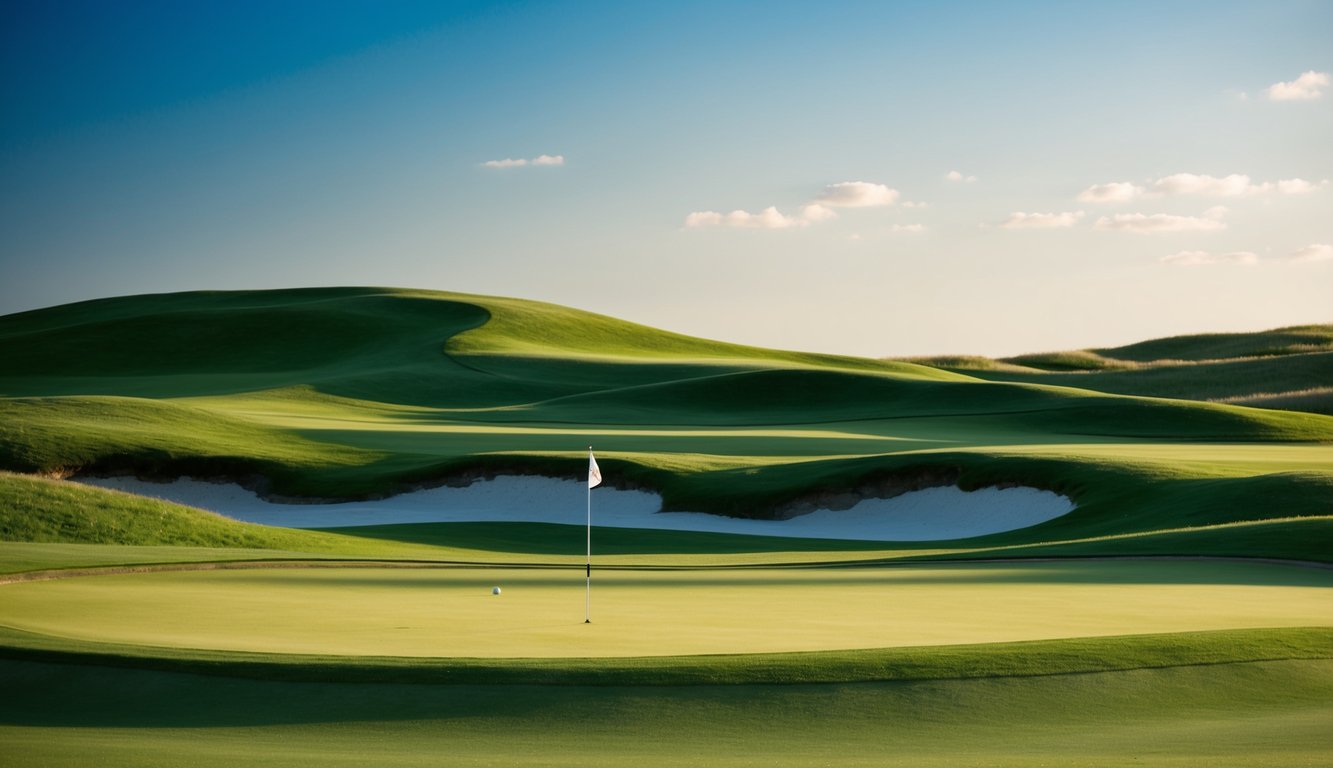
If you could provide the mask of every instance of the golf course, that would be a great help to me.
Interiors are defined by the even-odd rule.
[[[144,294],[0,316],[0,752],[11,765],[708,765],[1326,765],[1333,754],[1333,431],[1326,390],[1333,377],[1333,325],[1169,339],[1129,347],[1010,358],[876,359],[770,350],[687,337],[565,307],[517,299],[381,287]],[[589,445],[605,480],[589,490]]]

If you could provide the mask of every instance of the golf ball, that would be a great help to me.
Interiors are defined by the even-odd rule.
[[[491,594],[494,595],[500,595],[501,593],[501,588],[497,586],[492,589]]]

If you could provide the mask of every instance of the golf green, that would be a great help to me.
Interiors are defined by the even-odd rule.
[[[0,624],[21,630],[84,641],[178,648],[304,654],[441,657],[587,657],[756,653],[1004,642],[1044,639],[1269,627],[1333,625],[1333,570],[1260,563],[1189,561],[1093,561],[838,568],[778,568],[687,570],[609,570],[595,572],[591,626],[585,625],[583,569],[361,568],[275,568],[157,572],[91,576],[5,585]]]

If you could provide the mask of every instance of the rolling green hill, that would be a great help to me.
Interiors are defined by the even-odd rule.
[[[612,481],[660,490],[667,508],[761,517],[817,491],[956,479],[965,488],[1014,483],[1055,490],[1075,498],[1077,513],[995,541],[1007,546],[1333,514],[1328,485],[1333,469],[1333,418],[1320,415],[1111,394],[1043,383],[995,381],[997,370],[948,371],[919,364],[767,350],[686,337],[576,310],[523,300],[404,290],[348,288],[175,294],[101,300],[0,317],[0,468],[31,473],[129,471],[152,476],[192,475],[238,477],[270,493],[325,498],[372,496],[466,472],[519,470],[573,476],[581,471],[584,446],[594,444]],[[1140,359],[1164,351],[1180,356],[1246,355],[1240,365],[1300,359],[1321,366],[1319,330],[1297,329],[1261,341],[1214,337],[1094,352]],[[1030,374],[1043,382],[1079,383],[1088,376],[1154,373],[1151,368],[1094,374]],[[1255,359],[1260,350],[1292,354]]]
[[[0,636],[0,748],[18,764],[497,764],[697,764],[701,755],[721,765],[1075,763],[1095,753],[1108,764],[1314,764],[1327,755],[1331,660],[1326,569],[1255,560],[1333,562],[1333,417],[1196,401],[1274,382],[1288,388],[1322,381],[1329,353],[1301,329],[1265,341],[1218,338],[1081,353],[1065,360],[928,365],[765,350],[686,337],[575,310],[513,299],[400,290],[351,288],[125,297],[0,316],[0,590],[8,590]],[[610,483],[656,489],[668,508],[764,517],[830,490],[870,495],[953,482],[965,488],[1021,483],[1070,495],[1075,511],[1024,530],[947,542],[840,542],[645,530],[596,530],[603,624],[581,624],[584,532],[579,527],[518,523],[408,524],[305,532],[244,524],[191,508],[60,480],[76,472],[229,478],[274,495],[365,498],[455,477],[515,471],[579,477],[592,443]],[[625,654],[626,637],[641,656],[593,659],[591,647]]]

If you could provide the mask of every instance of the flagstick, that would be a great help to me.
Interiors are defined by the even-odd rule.
[[[590,624],[590,589],[591,567],[591,495],[592,485],[589,481],[587,491],[587,505],[586,554],[587,558],[586,563],[585,620],[585,624]],[[589,445],[590,459],[591,464],[592,448]]]

